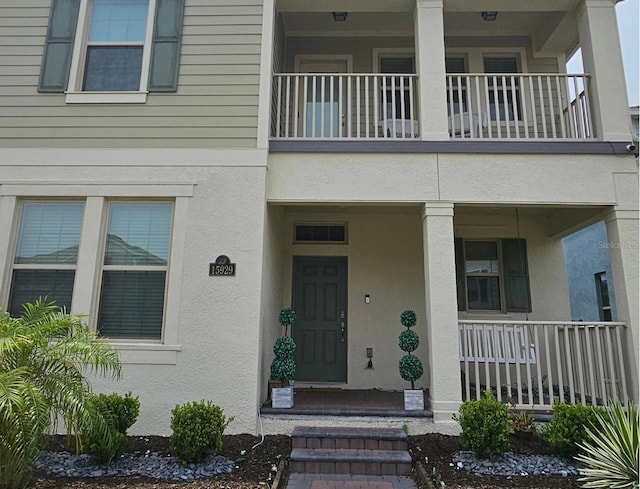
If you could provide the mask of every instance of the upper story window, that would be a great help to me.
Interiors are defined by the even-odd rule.
[[[69,311],[71,306],[80,237],[83,220],[84,202],[27,201],[22,204],[15,255],[13,263],[8,312],[14,317],[22,316],[23,304],[33,302],[40,297],[44,297]]]
[[[467,112],[467,94],[466,79],[462,77],[455,77],[447,76],[447,107],[449,115],[463,112]],[[462,74],[466,73],[466,65],[464,57],[446,57],[445,64],[447,74]]]
[[[612,312],[607,275],[606,270],[605,272],[595,273],[595,278],[597,295],[599,310],[599,316],[601,321],[612,321]]]
[[[407,120],[416,118],[413,105],[413,95],[410,89],[409,78],[402,76],[390,76],[384,78],[383,84],[384,84],[381,96],[382,104],[386,119],[402,119]],[[380,65],[380,73],[385,73],[399,75],[410,75],[415,74],[414,60],[413,56],[395,56],[393,57],[381,57],[379,61]]]
[[[522,118],[519,83],[518,78],[509,76],[509,74],[519,73],[517,59],[514,57],[486,57],[484,60],[484,71],[488,74],[495,74],[488,78],[488,91],[489,113],[491,121],[514,121]]]
[[[147,91],[176,91],[178,74],[184,0],[53,0],[39,86],[40,92],[66,92],[68,103],[138,103],[145,102]]]
[[[93,0],[91,8],[89,30],[84,59],[84,68],[83,91],[141,91],[143,57],[148,64],[149,43],[145,42],[147,36],[150,0]]]

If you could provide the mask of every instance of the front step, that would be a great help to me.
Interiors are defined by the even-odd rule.
[[[407,435],[402,429],[376,428],[296,427],[292,434],[291,472],[296,473],[322,473],[368,475],[407,475],[411,469],[411,457],[407,450]]]

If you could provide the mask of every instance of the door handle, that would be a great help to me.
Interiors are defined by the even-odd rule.
[[[341,320],[340,324],[341,336],[341,342],[344,343],[345,339],[345,334],[346,326],[345,319],[345,315],[344,311],[341,311],[340,316]]]

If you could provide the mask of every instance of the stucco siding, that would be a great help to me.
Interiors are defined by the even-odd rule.
[[[49,15],[50,0],[33,0],[27,3],[9,0],[0,5],[0,98],[0,147],[122,147],[252,148],[256,146],[262,17],[262,0],[232,2],[225,0],[186,0],[179,73],[178,90],[174,93],[149,93],[145,104],[66,104],[64,94],[38,93],[37,89]]]

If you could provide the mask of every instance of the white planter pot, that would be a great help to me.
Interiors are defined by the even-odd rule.
[[[293,408],[293,396],[294,390],[292,386],[289,387],[279,388],[272,388],[271,395],[271,400],[272,408]]]
[[[406,389],[404,392],[404,406],[405,410],[424,410],[424,391],[420,389],[416,389],[414,390],[410,389]]]

